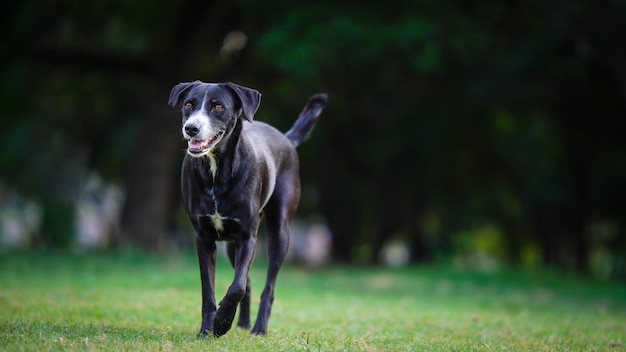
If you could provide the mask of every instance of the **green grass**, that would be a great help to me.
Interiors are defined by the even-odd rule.
[[[195,259],[192,255],[151,256],[132,253],[75,255],[26,253],[0,256],[0,351],[90,350],[133,351],[173,350],[274,351],[626,351],[626,285],[561,276],[553,273],[532,273],[517,271],[484,273],[445,268],[419,267],[402,269],[328,268],[309,271],[287,266],[281,271],[268,336],[250,338],[246,331],[234,329],[220,339],[197,339],[195,335],[199,326],[200,291]],[[217,276],[217,295],[219,301],[232,277],[232,271],[226,261],[220,257]],[[253,292],[253,314],[255,314],[264,277],[264,265],[257,262],[251,273]]]

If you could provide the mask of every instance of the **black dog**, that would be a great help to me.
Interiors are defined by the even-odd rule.
[[[256,322],[250,334],[267,334],[267,326],[273,300],[276,277],[287,252],[290,234],[289,227],[300,199],[299,162],[295,147],[307,138],[326,103],[326,94],[312,96],[292,128],[285,134],[262,122],[253,122],[253,117],[259,106],[261,95],[258,91],[231,83],[214,84],[197,81],[177,84],[170,93],[169,104],[174,107],[182,103],[182,134],[188,141],[187,153],[182,166],[182,192],[184,207],[197,233],[196,241],[202,288],[202,320],[199,336],[205,336],[211,332],[218,338],[231,328],[238,304],[240,308],[239,327],[248,329],[250,325],[250,285],[248,274],[255,255],[257,232],[263,211],[267,223],[268,235],[268,271]],[[220,240],[229,241],[227,245],[229,259],[234,268],[234,279],[217,309],[214,293],[214,280],[216,260],[216,243]]]

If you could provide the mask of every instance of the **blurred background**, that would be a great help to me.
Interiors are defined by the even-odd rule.
[[[132,248],[160,252],[192,249],[193,233],[180,206],[179,169],[186,145],[180,134],[180,113],[166,105],[170,88],[181,81],[231,81],[257,89],[264,94],[257,118],[287,131],[310,95],[325,91],[331,100],[310,140],[299,148],[304,193],[294,228],[292,260],[310,265],[334,262],[395,265],[444,262],[486,269],[508,266],[547,268],[626,279],[626,2],[619,0],[528,0],[496,1],[447,0],[331,1],[149,1],[143,0],[45,1],[21,0],[0,4],[0,247],[3,252],[28,249],[98,250]]]

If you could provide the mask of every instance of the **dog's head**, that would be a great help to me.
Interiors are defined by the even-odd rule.
[[[253,117],[260,104],[261,94],[256,90],[231,83],[206,83],[199,81],[180,83],[173,87],[170,93],[169,104],[174,108],[182,103],[182,134],[188,141],[188,154],[194,157],[201,157],[212,151],[225,137],[231,133],[239,118],[245,118],[248,122],[253,122]]]

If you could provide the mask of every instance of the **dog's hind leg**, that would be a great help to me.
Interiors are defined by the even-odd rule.
[[[246,286],[246,292],[243,298],[240,303],[239,308],[240,306],[239,314],[238,327],[244,329],[250,329],[250,308],[251,286],[249,275],[248,276]],[[228,257],[233,268],[235,267],[235,247],[231,241],[227,245],[227,249]]]
[[[292,179],[287,182],[278,178],[276,188],[272,197],[265,208],[265,218],[267,223],[268,235],[268,268],[265,286],[261,296],[261,300],[257,317],[255,324],[251,332],[252,335],[264,335],[267,333],[268,321],[274,299],[274,288],[279,270],[286,256],[288,250],[290,234],[290,223],[293,216],[299,200],[299,183],[297,179]]]

